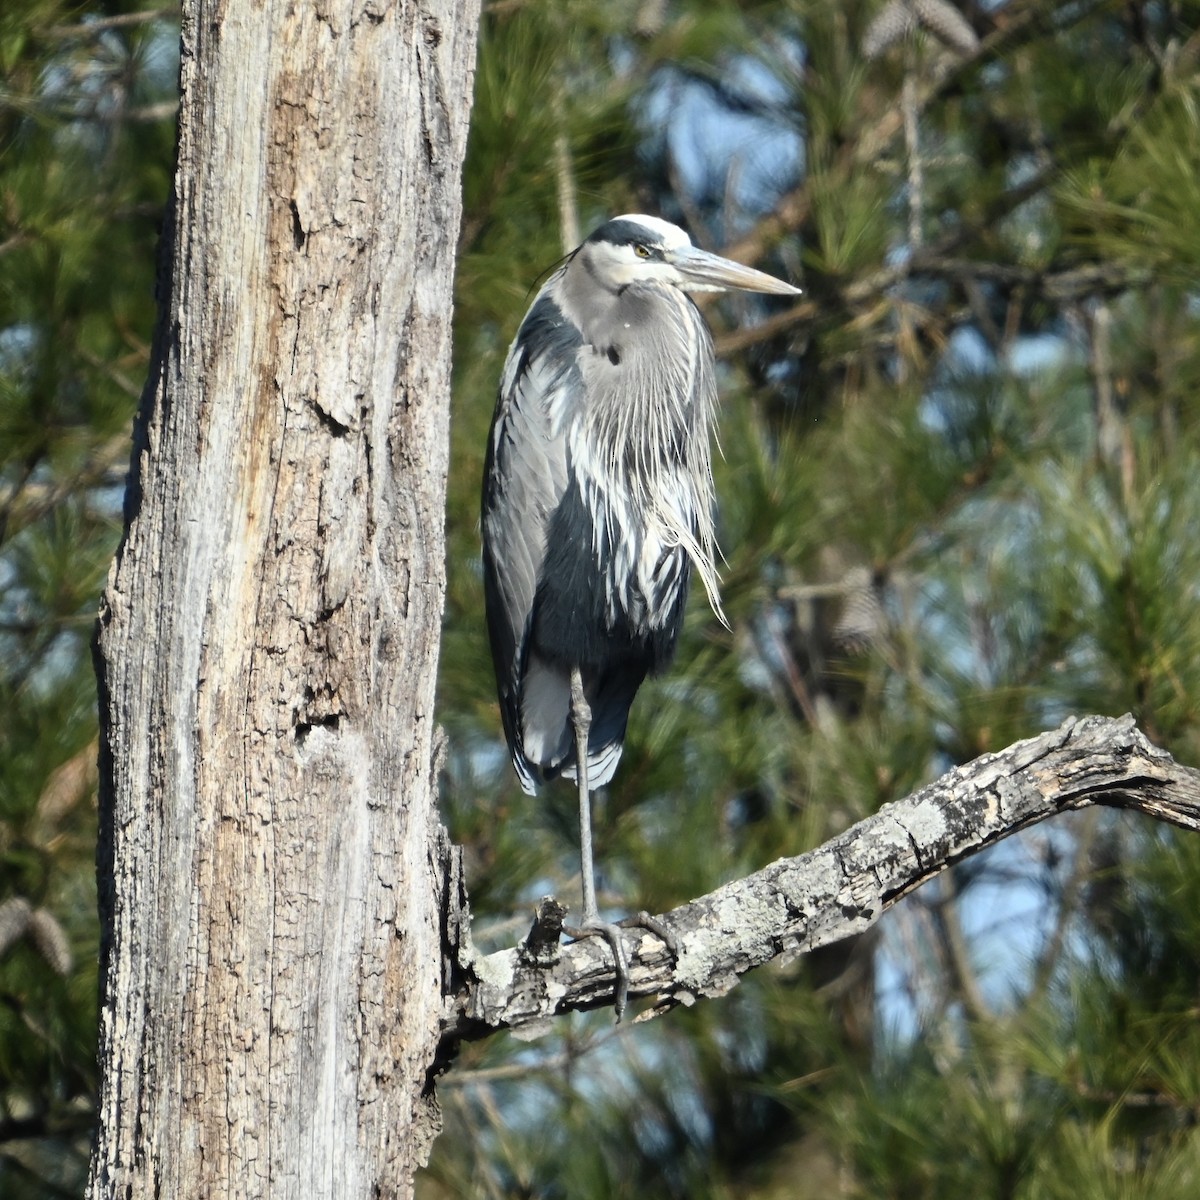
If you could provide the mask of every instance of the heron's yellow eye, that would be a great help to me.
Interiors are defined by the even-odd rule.
[[[634,248],[638,258],[647,259],[651,257],[651,251],[644,245],[640,244],[636,244]]]

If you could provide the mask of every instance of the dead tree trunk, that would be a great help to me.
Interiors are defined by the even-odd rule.
[[[407,1195],[436,1124],[424,1083],[438,1040],[442,1003],[442,849],[433,806],[433,696],[444,588],[443,522],[447,443],[451,290],[479,0],[424,0],[423,4],[231,5],[185,0],[182,33],[182,106],[174,201],[165,237],[160,319],[152,373],[136,428],[126,534],[103,599],[96,650],[103,730],[100,877],[104,930],[99,1123],[89,1197],[343,1197]]]

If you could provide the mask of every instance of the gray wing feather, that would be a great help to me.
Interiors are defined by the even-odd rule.
[[[555,413],[563,411],[562,389],[581,387],[576,352],[581,339],[547,295],[546,289],[531,308],[509,352],[492,427],[485,473],[482,519],[486,608],[505,730],[514,764],[527,792],[541,779],[535,764],[526,757],[521,707],[522,677],[526,669],[527,639],[539,575],[545,558],[548,525],[567,487],[566,435],[555,427]],[[562,730],[562,709],[557,710],[557,729]],[[544,702],[556,708],[556,703],[547,695]]]

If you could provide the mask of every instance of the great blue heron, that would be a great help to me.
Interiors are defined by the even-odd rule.
[[[599,227],[568,257],[540,290],[516,334],[506,360],[487,451],[482,508],[486,610],[503,723],[513,764],[526,792],[560,775],[578,782],[584,932],[604,935],[614,949],[618,1017],[628,988],[627,966],[618,928],[600,919],[595,899],[589,789],[607,784],[618,765],[631,704],[644,678],[668,666],[681,628],[690,573],[695,569],[719,615],[709,434],[717,401],[710,331],[687,293],[741,290],[793,296],[799,289],[758,271],[693,247],[685,231],[656,217],[626,214]]]

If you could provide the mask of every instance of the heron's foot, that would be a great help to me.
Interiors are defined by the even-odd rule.
[[[660,939],[671,953],[672,958],[677,959],[679,954],[679,942],[673,931],[659,918],[643,910],[620,921],[619,925],[623,928],[644,928]]]
[[[604,938],[609,944],[613,952],[615,981],[614,986],[614,1009],[617,1023],[621,1021],[627,1003],[629,987],[629,971],[628,960],[622,940],[622,930],[620,926],[604,921],[597,916],[586,917],[580,927],[564,927],[564,932],[576,940],[586,937],[598,936]]]

